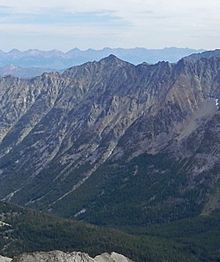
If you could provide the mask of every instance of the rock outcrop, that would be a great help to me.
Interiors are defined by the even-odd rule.
[[[37,252],[28,254],[24,254],[17,257],[12,260],[12,262],[132,262],[131,260],[125,257],[124,256],[113,252],[112,254],[105,253],[98,256],[94,258],[92,258],[87,254],[79,252],[66,253],[59,251],[52,251],[50,252]]]
[[[131,262],[133,261],[128,258],[120,254],[114,252],[110,253],[112,254],[104,253],[95,257],[94,260],[96,262]]]
[[[0,262],[10,262],[12,259],[5,257],[4,257],[0,255]]]

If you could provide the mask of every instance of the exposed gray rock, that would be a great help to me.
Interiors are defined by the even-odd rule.
[[[24,254],[17,257],[12,260],[12,262],[132,262],[131,260],[125,257],[124,256],[113,252],[112,254],[105,253],[94,258],[94,259],[88,256],[90,255],[84,253],[78,252],[66,253],[59,251],[53,251],[49,252],[37,252],[28,254]]]
[[[73,217],[90,219],[91,213],[96,214],[102,206],[114,220],[113,210],[118,214],[122,210],[120,206],[116,210],[114,203],[106,201],[124,190],[123,201],[126,201],[129,190],[139,183],[139,176],[147,159],[141,164],[134,163],[130,170],[125,170],[133,160],[144,154],[158,159],[144,168],[145,172],[142,185],[146,185],[146,188],[134,187],[133,209],[140,205],[140,215],[149,215],[148,209],[161,209],[166,210],[172,206],[174,213],[166,212],[167,219],[175,219],[186,214],[190,209],[190,215],[200,212],[210,197],[210,193],[216,185],[220,177],[218,170],[220,156],[219,121],[219,107],[217,102],[220,98],[220,57],[214,55],[203,55],[194,59],[182,59],[176,64],[161,62],[155,65],[143,64],[136,66],[121,60],[113,55],[101,60],[68,69],[63,74],[51,73],[29,80],[8,77],[0,78],[0,199]],[[161,166],[161,154],[167,156],[167,165]],[[181,174],[182,180],[176,176],[171,179],[168,174]],[[162,192],[159,186],[152,187],[152,183],[157,186],[164,182]],[[170,179],[161,181],[161,174]],[[191,194],[196,198],[190,199]],[[152,182],[151,177],[157,180]],[[126,177],[121,176],[125,173]]]
[[[0,255],[0,262],[10,262],[12,259],[5,257],[4,257]]]
[[[100,255],[95,257],[94,260],[96,262],[131,262],[133,261],[124,256],[120,254],[114,252],[110,253],[112,254],[104,253]]]

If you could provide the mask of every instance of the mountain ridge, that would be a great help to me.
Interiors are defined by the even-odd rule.
[[[63,74],[55,73],[44,74],[29,81],[11,78],[1,78],[0,85],[3,98],[1,112],[3,121],[0,126],[0,173],[0,184],[3,189],[0,195],[1,199],[53,212],[64,216],[87,220],[93,223],[125,223],[144,224],[169,221],[199,214],[202,210],[209,197],[209,191],[213,190],[218,179],[218,147],[214,151],[208,147],[206,152],[198,147],[203,144],[213,143],[205,133],[212,133],[218,146],[218,124],[219,112],[216,102],[219,98],[219,70],[220,62],[218,57],[194,60],[181,59],[177,64],[162,62],[152,65],[142,64],[136,66],[121,60],[114,56],[110,56],[98,62],[88,63],[68,69]],[[9,103],[7,92],[12,85],[17,87],[11,91]],[[190,147],[190,141],[194,140],[198,143]],[[133,194],[133,199],[129,198],[129,189]],[[117,213],[118,221],[112,219]],[[104,202],[104,209],[99,208]],[[213,172],[212,176],[208,176],[209,172]],[[126,196],[130,200],[127,204]],[[144,186],[149,189],[147,193]],[[160,187],[165,188],[161,192]]]
[[[138,64],[143,62],[147,62],[153,64],[157,62],[162,60],[166,60],[172,62],[176,62],[183,57],[187,56],[193,53],[201,52],[202,50],[189,49],[185,48],[172,48],[156,49],[134,48],[129,49],[117,48],[105,48],[100,50],[96,50],[90,49],[86,50],[74,49],[64,52],[57,50],[44,51],[38,50],[32,50],[20,51],[16,49],[6,52],[0,51],[0,66],[5,66],[9,64],[26,68],[29,67],[51,68],[55,70],[63,70],[66,68],[76,65],[82,64],[89,61],[99,60],[111,54],[114,54],[122,59],[134,64]]]

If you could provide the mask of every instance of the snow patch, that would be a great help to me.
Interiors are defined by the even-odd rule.
[[[75,219],[76,218],[82,214],[86,213],[86,209],[83,209],[81,210],[74,215]]]
[[[12,226],[2,221],[0,221],[0,228],[6,226]]]
[[[21,190],[21,188],[17,190],[16,190],[13,192],[9,193],[6,197],[1,200],[5,201],[9,201],[13,198],[15,194]]]

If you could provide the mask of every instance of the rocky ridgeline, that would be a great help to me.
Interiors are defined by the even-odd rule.
[[[144,63],[136,66],[121,60],[112,55],[104,59],[68,69],[63,73],[46,73],[39,77],[29,80],[8,77],[0,78],[0,199],[70,217],[75,217],[103,224],[111,217],[110,224],[114,223],[115,217],[121,217],[121,224],[129,217],[131,223],[154,222],[163,216],[164,220],[183,218],[184,216],[197,214],[205,208],[205,212],[210,212],[205,205],[208,201],[212,211],[219,207],[219,195],[211,192],[218,192],[215,187],[219,178],[220,152],[219,122],[220,114],[218,103],[220,96],[220,50],[183,59],[175,64],[160,62],[154,65]]]
[[[87,254],[79,252],[66,253],[59,251],[53,251],[49,252],[36,252],[28,254],[24,254],[14,258],[14,259],[7,258],[3,257],[0,256],[0,262],[53,262],[132,262],[131,260],[121,255],[114,252],[110,254],[106,253],[99,255],[94,258],[92,258]]]

